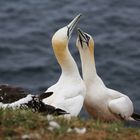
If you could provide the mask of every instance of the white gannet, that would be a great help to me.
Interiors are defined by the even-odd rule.
[[[49,105],[44,104],[41,100],[44,98],[46,98],[54,93],[50,92],[46,94],[42,93],[43,94],[37,95],[27,94],[22,88],[10,86],[8,85],[0,85],[0,108],[4,109],[8,108],[15,109],[21,108],[19,109],[28,109],[28,108],[32,110],[33,111],[42,112],[46,114],[62,115],[67,114],[64,110],[57,108],[54,107]]]
[[[62,109],[71,114],[68,115],[71,116],[77,116],[82,108],[86,91],[85,85],[79,73],[78,67],[77,66],[74,60],[69,51],[68,44],[73,30],[78,22],[81,15],[80,14],[74,18],[68,25],[60,29],[53,35],[52,40],[52,46],[57,60],[61,68],[62,72],[60,77],[57,83],[54,85],[48,88],[46,92],[53,92],[53,95],[45,99],[43,99],[44,104],[45,103]]]
[[[92,37],[88,34],[79,29],[78,30],[78,37],[76,42],[76,46],[77,46],[79,51],[82,65],[82,72],[84,81],[86,85],[86,95],[85,99],[84,104],[88,112],[93,118],[102,120],[106,121],[121,120],[131,120],[135,119],[139,121],[140,117],[139,115],[134,113],[133,106],[133,104],[129,97],[115,90],[107,88],[100,77],[97,75],[96,70],[95,62],[94,57],[94,41]]]

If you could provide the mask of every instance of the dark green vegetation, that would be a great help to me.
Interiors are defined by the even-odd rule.
[[[138,128],[128,128],[124,127],[123,123],[120,122],[108,123],[97,121],[95,121],[91,119],[87,120],[83,120],[79,118],[72,118],[71,120],[67,120],[62,117],[54,118],[53,117],[53,121],[57,122],[60,126],[60,128],[57,128],[57,127],[52,130],[48,129],[50,128],[50,119],[47,117],[43,115],[38,113],[34,113],[29,110],[2,110],[1,108],[0,113],[0,140],[30,140],[119,140],[117,139],[124,140],[140,140],[140,129]],[[79,134],[75,131],[67,132],[70,128],[74,131],[74,128],[86,128],[86,132],[83,134]]]

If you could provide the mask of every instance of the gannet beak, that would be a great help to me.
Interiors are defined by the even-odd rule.
[[[67,26],[68,29],[67,34],[67,35],[70,40],[71,35],[79,20],[82,15],[80,14],[76,16]]]
[[[82,44],[84,43],[88,44],[86,45],[89,46],[89,43],[90,37],[84,32],[79,28],[77,29],[78,33],[78,36],[80,43],[83,49],[84,45]]]

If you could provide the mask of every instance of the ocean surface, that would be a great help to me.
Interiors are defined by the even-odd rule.
[[[115,89],[129,96],[134,104],[135,110],[140,112],[140,0],[134,0],[133,1],[127,0],[77,0],[73,1],[65,0],[58,1],[46,0],[1,0],[0,3],[0,84],[7,84],[20,86],[36,94],[36,93],[44,91],[58,80],[61,71],[53,52],[51,45],[51,39],[56,30],[68,24],[77,14],[82,13],[83,15],[78,26],[86,32],[92,35],[95,41],[95,56],[97,71],[100,76],[108,87]],[[75,30],[70,41],[70,50],[81,72],[81,65],[78,51],[75,46],[76,36],[76,32]],[[87,116],[83,110],[80,116]]]

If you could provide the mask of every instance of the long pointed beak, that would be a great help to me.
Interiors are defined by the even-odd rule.
[[[78,37],[82,39],[82,41],[86,41],[87,40],[85,35],[85,31],[84,33],[80,28],[77,29],[78,33]]]
[[[78,35],[78,37],[82,48],[84,48],[83,42],[84,44],[84,41],[87,45],[86,46],[90,45],[89,44],[89,39],[90,39],[85,32],[84,32],[79,28],[77,29]]]
[[[80,14],[78,15],[67,25],[68,29],[67,36],[68,34],[68,38],[70,38],[73,31],[77,24],[79,20],[82,15]]]

